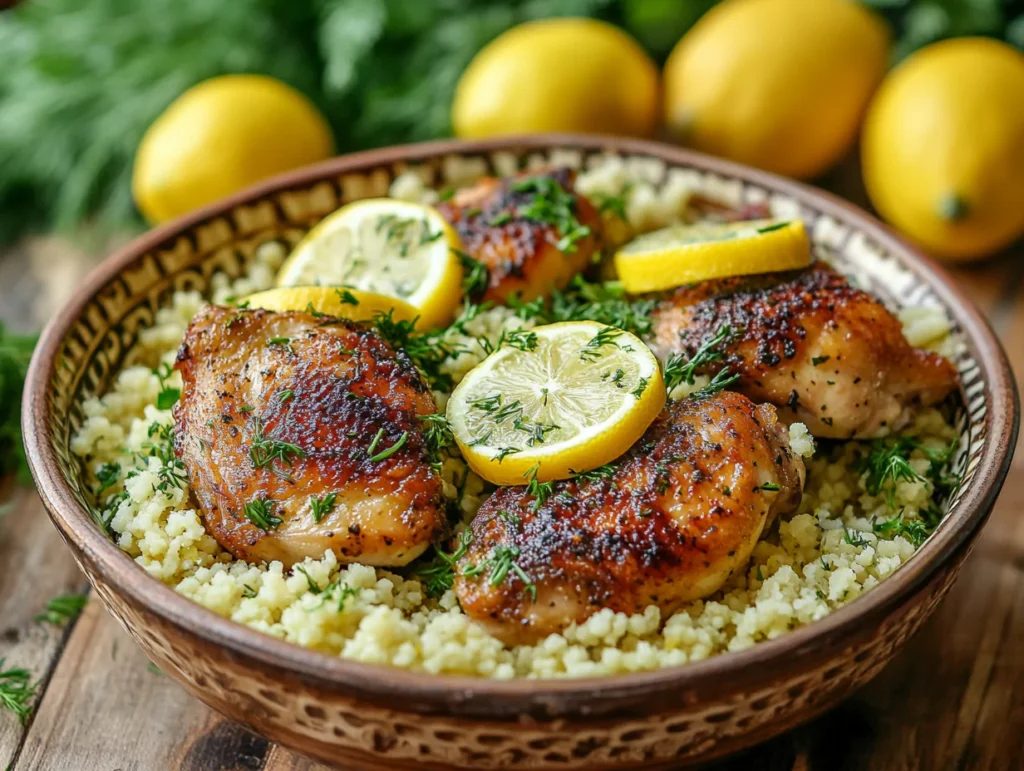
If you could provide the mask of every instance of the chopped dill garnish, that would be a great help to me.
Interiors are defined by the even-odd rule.
[[[423,434],[429,460],[439,474],[441,467],[441,452],[450,447],[454,446],[455,442],[451,426],[445,415],[440,413],[420,416],[420,420],[424,423]]]
[[[517,576],[524,584],[524,593],[531,595],[536,602],[537,590],[531,579],[519,565],[516,561],[520,554],[519,547],[500,545],[493,547],[489,557],[477,564],[467,566],[462,573],[467,577],[477,577],[489,571],[488,582],[493,588],[503,583],[510,572]]]
[[[612,194],[597,192],[590,194],[590,198],[594,203],[601,214],[610,213],[614,215],[624,222],[627,222],[626,205],[627,196],[633,186],[628,184],[617,194]]]
[[[553,493],[553,482],[540,483],[537,476],[539,469],[539,464],[536,464],[524,474],[524,478],[529,479],[526,490],[527,494],[534,497],[533,510],[536,511],[548,500]]]
[[[29,703],[35,695],[40,683],[31,683],[31,675],[26,669],[16,668],[4,670],[5,659],[0,658],[0,707],[12,712],[24,727],[32,710]]]
[[[484,294],[490,283],[490,272],[486,265],[460,250],[453,250],[460,262],[464,273],[462,283],[463,291],[468,298],[475,299]]]
[[[831,357],[827,355],[821,356],[812,357],[812,364],[815,368],[828,361]]]
[[[309,499],[312,515],[315,522],[319,523],[325,515],[333,509],[337,495],[337,492],[331,492],[320,498],[313,496]]]
[[[919,548],[940,523],[942,516],[941,512],[935,508],[928,508],[920,511],[918,519],[905,519],[902,509],[893,519],[872,523],[873,531],[881,537],[890,540],[898,536],[902,536],[913,544],[915,548]]]
[[[714,375],[710,382],[691,395],[691,398],[699,400],[703,399],[718,393],[724,390],[730,385],[739,379],[740,375],[737,373],[732,373],[728,368],[724,368]]]
[[[511,455],[522,452],[521,448],[508,446],[506,447],[498,448],[498,452],[493,457],[499,464],[506,458]],[[480,441],[487,441],[485,439]]]
[[[95,494],[98,496],[118,482],[121,474],[121,466],[115,462],[107,462],[96,472],[95,476],[100,485]]]
[[[931,483],[934,489],[941,494],[954,488],[957,480],[948,478],[944,470],[955,449],[955,445],[937,450],[924,447],[916,438],[904,436],[893,439],[874,440],[870,443],[868,452],[855,462],[854,469],[865,476],[865,489],[869,494],[877,496],[884,491],[890,508],[895,508],[895,495],[897,484],[902,481],[911,482],[918,481]],[[910,464],[909,457],[914,450],[920,450],[930,462],[928,477],[916,472]]]
[[[618,467],[613,462],[593,469],[584,471],[571,471],[573,479],[581,482],[586,481],[595,481],[611,479]]]
[[[268,338],[267,343],[270,346],[280,346],[287,350],[290,354],[295,352],[291,344],[291,338],[278,336],[280,337],[276,337]]]
[[[605,327],[598,332],[593,338],[586,343],[580,351],[579,357],[582,361],[591,362],[595,362],[602,354],[601,349],[610,346],[619,346],[614,340],[623,334],[623,330],[612,327]]]
[[[870,545],[870,542],[865,539],[860,531],[853,529],[854,530],[848,529],[844,523],[843,527],[844,533],[843,541],[848,544],[857,547],[861,547]]]
[[[327,314],[317,311],[314,307],[311,301],[309,301],[305,309],[305,312],[310,314],[315,318],[323,318],[327,316]]]
[[[414,575],[420,580],[429,596],[434,597],[439,597],[452,588],[455,575],[455,563],[464,557],[473,540],[473,532],[467,528],[461,534],[458,539],[455,551],[451,554],[446,553],[435,544],[434,548],[434,556],[430,562],[416,571]]]
[[[650,381],[650,378],[640,378],[636,387],[631,391],[631,395],[638,399],[642,396],[646,389]]]
[[[501,394],[494,394],[487,397],[472,400],[468,400],[468,404],[475,409],[489,413],[492,413],[501,406],[503,398]]]
[[[59,626],[75,618],[80,614],[88,599],[86,594],[67,594],[52,598],[47,604],[44,612],[35,617],[36,622],[47,622]]]
[[[406,443],[408,439],[408,432],[404,431],[396,442],[391,446],[374,455],[371,456],[367,459],[371,462],[377,462],[389,458],[401,449]]]
[[[755,491],[776,492],[780,491],[781,489],[780,485],[776,483],[765,483],[757,487],[755,487]]]
[[[790,223],[787,221],[772,224],[757,229],[757,234],[762,234],[772,232],[787,227]]]
[[[563,188],[556,179],[549,176],[536,176],[513,183],[512,190],[518,193],[534,193],[533,197],[524,206],[520,206],[517,213],[518,217],[553,226],[560,237],[555,248],[564,253],[572,253],[576,251],[578,242],[588,237],[591,233],[591,228],[580,223],[576,215],[577,204],[574,196]]]
[[[283,521],[282,519],[273,514],[273,501],[265,499],[256,499],[245,503],[243,507],[246,517],[257,527],[265,531],[272,529],[276,529]]]
[[[312,578],[303,565],[295,565],[294,570],[302,574],[306,579],[309,591],[313,594],[316,595],[320,594],[323,590]]]
[[[293,397],[293,392],[290,388],[282,391],[277,394],[277,398],[282,402],[286,401]]]
[[[650,299],[629,300],[620,282],[588,282],[578,274],[564,290],[553,292],[549,302],[541,298],[528,302],[523,302],[514,297],[509,299],[509,304],[520,318],[533,319],[542,324],[564,321],[590,320],[623,330],[642,338],[652,331],[652,313],[657,301]]]
[[[724,355],[721,349],[723,345],[727,345],[736,334],[730,325],[726,324],[722,326],[709,338],[700,345],[692,357],[687,360],[683,353],[673,353],[666,362],[663,373],[667,391],[670,392],[683,383],[693,386],[698,370],[712,362],[723,360]]]
[[[271,471],[285,478],[288,476],[279,468],[274,465],[275,461],[284,465],[291,466],[294,459],[304,459],[306,455],[305,451],[293,444],[276,440],[269,439],[265,436],[263,423],[260,418],[255,418],[253,440],[250,446],[249,457],[255,469],[269,467]]]
[[[335,292],[342,304],[348,304],[356,306],[359,306],[359,301],[349,289],[345,288],[336,288]]]

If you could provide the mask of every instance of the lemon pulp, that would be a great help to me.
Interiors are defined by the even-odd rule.
[[[447,414],[456,440],[467,462],[479,475],[498,485],[526,484],[532,477],[541,482],[570,477],[576,472],[593,469],[619,458],[644,432],[665,404],[664,384],[656,357],[638,337],[621,330],[591,321],[557,323],[536,328],[522,337],[517,347],[505,347],[492,354],[464,377],[447,404]]]
[[[278,286],[322,285],[343,286],[397,298],[417,309],[422,328],[441,326],[451,321],[461,296],[462,267],[457,255],[461,245],[458,235],[437,211],[427,206],[390,199],[370,199],[347,205],[327,217],[300,242],[281,268],[276,281]]]

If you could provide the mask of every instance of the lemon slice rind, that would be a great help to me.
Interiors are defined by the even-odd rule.
[[[596,468],[617,459],[637,441],[665,405],[664,383],[656,357],[638,337],[594,321],[561,322],[532,329],[538,343],[533,350],[508,347],[496,351],[466,375],[447,402],[447,416],[457,443],[468,464],[480,476],[498,485],[525,485],[535,475],[539,482],[568,478],[575,473]],[[609,342],[594,346],[604,338]]]
[[[703,223],[692,225],[675,225],[639,236],[618,250],[614,259],[617,272],[625,290],[633,294],[663,290],[710,279],[797,269],[811,264],[811,250],[804,224],[799,220],[753,220],[733,223]]]
[[[457,255],[461,247],[459,236],[447,221],[433,208],[396,199],[378,198],[348,204],[325,218],[302,239],[282,266],[275,281],[277,287],[310,285],[345,286],[400,299],[417,309],[423,329],[450,323],[461,298],[463,269]]]

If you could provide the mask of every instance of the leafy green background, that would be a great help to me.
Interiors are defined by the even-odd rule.
[[[432,138],[449,134],[449,101],[458,76],[476,51],[508,27],[526,20],[558,15],[593,15],[624,26],[661,62],[678,39],[716,0],[224,0],[25,0],[0,16],[0,246],[32,230],[70,229],[88,217],[101,226],[121,228],[139,225],[130,197],[129,181],[134,150],[147,125],[178,95],[197,81],[226,72],[259,72],[276,76],[305,92],[324,110],[334,127],[340,151]],[[888,16],[897,31],[897,58],[930,41],[953,35],[982,34],[1004,38],[1024,48],[1024,0],[862,0]]]

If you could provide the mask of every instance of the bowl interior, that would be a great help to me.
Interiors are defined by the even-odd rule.
[[[893,307],[929,305],[943,307],[964,343],[956,359],[963,389],[956,419],[962,436],[955,461],[964,479],[950,501],[950,513],[937,532],[901,572],[819,623],[790,633],[790,647],[822,630],[855,621],[857,613],[895,599],[944,561],[983,520],[1005,473],[1017,419],[1016,395],[1000,347],[980,315],[930,261],[916,254],[869,217],[838,199],[763,173],[655,143],[580,137],[538,137],[479,143],[438,143],[366,153],[337,159],[271,181],[149,233],[104,263],[45,334],[33,364],[26,409],[27,444],[40,489],[63,534],[106,561],[130,561],[91,522],[93,503],[78,460],[69,449],[70,438],[84,422],[83,402],[106,391],[129,357],[133,345],[177,290],[209,291],[213,274],[243,275],[258,245],[273,239],[290,246],[321,218],[351,200],[386,195],[397,175],[412,171],[437,188],[461,184],[485,174],[507,174],[522,168],[550,164],[586,167],[611,154],[652,190],[664,185],[685,185],[705,195],[734,205],[767,203],[775,217],[804,218],[817,252]],[[762,659],[782,640],[756,645]],[[754,662],[750,650],[724,657]],[[709,668],[712,662],[698,662],[683,669]],[[329,657],[304,651],[327,662]],[[247,629],[237,634],[259,635]]]

